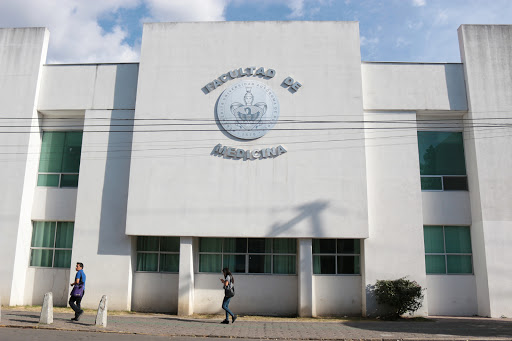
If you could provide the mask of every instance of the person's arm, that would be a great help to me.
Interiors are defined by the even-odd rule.
[[[73,286],[80,283],[80,278],[78,276],[78,272],[77,275],[75,278],[75,282],[71,283],[71,286]]]

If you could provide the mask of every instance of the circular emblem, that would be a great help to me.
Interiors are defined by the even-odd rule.
[[[266,134],[276,123],[279,117],[279,103],[276,95],[267,85],[258,81],[250,80],[245,80],[232,85],[220,95],[216,110],[217,116],[224,129],[230,134],[241,139],[256,139]]]

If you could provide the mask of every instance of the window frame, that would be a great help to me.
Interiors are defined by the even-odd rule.
[[[54,238],[53,243],[53,247],[33,247],[31,244],[30,249],[29,266],[30,268],[51,269],[70,269],[71,263],[69,267],[55,267],[55,255],[57,250],[62,251],[71,251],[72,256],[72,248],[56,248],[57,239],[58,223],[73,223],[73,241],[74,239],[74,221],[54,221],[36,220],[32,220],[32,232],[31,239],[34,232],[34,224],[38,222],[52,223],[55,224]],[[52,250],[52,265],[47,267],[45,266],[41,266],[31,265],[32,261],[32,249],[37,250]],[[31,243],[32,245],[32,240]]]
[[[430,253],[432,252],[427,253],[425,249],[425,256],[443,256],[444,258],[445,269],[445,273],[428,273],[426,269],[426,275],[459,275],[463,276],[474,275],[474,270],[473,253],[450,253],[446,252],[446,242],[445,227],[463,227],[468,228],[470,235],[471,239],[471,227],[468,225],[424,225],[423,228],[426,226],[437,226],[442,228],[443,236],[443,247],[444,253]],[[448,256],[471,256],[471,273],[458,273],[448,272]],[[473,248],[473,244],[470,238],[471,248],[471,252]],[[425,267],[426,265],[426,257],[425,259]]]
[[[464,160],[465,174],[463,175],[446,174],[438,175],[422,175],[420,167],[420,187],[421,185],[421,178],[440,178],[441,182],[441,189],[425,189],[421,188],[421,192],[458,192],[456,191],[465,192],[469,192],[469,186],[467,170],[466,157],[466,152],[464,142],[464,132],[462,129],[444,130],[440,130],[424,128],[417,131],[417,144],[419,149],[419,137],[420,133],[460,133],[461,135]],[[466,189],[445,189],[445,178],[449,178],[452,177],[464,178],[466,181]],[[421,161],[419,160],[419,165],[421,165]],[[422,157],[418,154],[420,159]]]
[[[468,192],[469,190],[468,176],[466,175],[420,175],[420,179],[423,178],[440,178],[441,180],[441,189],[425,189],[421,188],[422,193],[423,192],[458,192],[456,191],[464,192]],[[456,178],[463,178],[467,181],[466,182],[467,189],[445,189],[445,183],[444,179],[447,178]]]
[[[245,256],[245,272],[231,272],[235,275],[261,275],[284,276],[297,276],[297,245],[294,253],[280,253],[274,251],[274,239],[292,239],[296,244],[297,238],[249,238],[227,237],[216,237],[222,239],[221,252],[203,252],[198,249],[198,262],[200,262],[201,255],[221,255],[221,269],[224,269],[224,256]],[[295,273],[284,274],[282,273],[274,273],[274,256],[295,256]],[[249,256],[270,256],[270,272],[260,273],[249,272]],[[234,252],[224,252],[224,243],[225,239],[245,239],[246,243],[246,253]],[[270,252],[263,252],[259,253],[255,252],[249,252],[249,239],[267,239],[271,240]],[[219,271],[211,272],[200,271],[200,264],[196,273],[205,274],[217,273]],[[198,239],[206,238],[205,239],[214,237],[202,237]]]
[[[166,236],[137,236],[137,239],[143,237],[157,237],[158,239],[158,251],[140,251],[136,248],[136,264],[137,263],[138,253],[151,254],[157,254],[157,271],[152,271],[138,270],[137,265],[137,264],[135,268],[135,272],[144,273],[153,273],[174,274],[178,274],[179,272],[179,268],[180,250],[176,251],[161,251],[161,239],[164,238],[178,238],[178,242],[180,239],[180,237]],[[177,254],[178,256],[178,271],[174,272],[168,271],[160,271],[160,256],[164,254]]]
[[[78,182],[76,187],[72,186],[68,186],[62,187],[62,175],[74,175],[78,176],[78,180],[79,182],[79,176],[80,172],[65,172],[45,172],[47,171],[40,172],[39,169],[41,163],[41,159],[43,144],[43,138],[44,134],[49,133],[75,133],[79,132],[82,133],[82,142],[80,146],[80,162],[81,164],[81,158],[83,142],[83,129],[56,129],[46,130],[46,129],[42,131],[41,138],[41,144],[39,152],[39,158],[38,169],[36,177],[36,187],[52,188],[65,189],[73,188],[74,189],[78,188]],[[39,175],[58,175],[58,186],[39,185]],[[79,168],[80,170],[80,164]]]
[[[361,245],[362,239],[352,238],[315,238],[311,241],[318,240],[335,240],[335,253],[314,253],[312,249],[312,260],[313,258],[312,267],[312,272],[313,276],[361,276]],[[349,274],[338,274],[338,256],[359,256],[359,273]],[[332,274],[320,274],[322,273],[314,274],[314,256],[334,256],[335,260],[335,264],[334,268],[336,273]],[[338,253],[338,240],[350,240],[359,241],[359,250],[360,250],[359,254],[351,253]]]

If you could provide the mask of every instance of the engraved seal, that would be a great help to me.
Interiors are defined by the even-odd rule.
[[[262,82],[251,80],[244,80],[232,85],[228,88],[220,95],[216,110],[218,120],[226,131],[233,136],[242,139],[256,139],[266,134],[269,130],[273,128],[279,118],[279,102],[275,94],[272,89]]]

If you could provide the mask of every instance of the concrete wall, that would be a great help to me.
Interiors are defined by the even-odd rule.
[[[414,112],[377,112],[373,113],[367,112],[364,120],[378,123],[367,123],[366,127],[370,128],[365,132],[368,182],[369,218],[369,238],[364,240],[364,246],[362,251],[363,299],[363,315],[375,315],[378,309],[375,298],[370,290],[377,280],[394,279],[407,276],[409,280],[416,280],[422,287],[426,286],[426,275],[424,255],[422,198],[420,184],[420,175],[416,128],[414,123],[409,124],[407,129],[393,130],[386,129],[380,130],[371,128],[390,127],[385,123],[400,120],[407,120],[414,122],[416,116]],[[416,314],[425,315],[428,310],[426,299],[423,306]]]
[[[427,281],[428,313],[432,316],[438,315],[457,316],[472,316],[477,314],[478,308],[475,276],[471,275],[427,275]]]
[[[361,289],[362,283],[361,276],[349,276],[315,275],[313,278],[313,305],[313,316],[360,316],[362,311],[362,293]]]
[[[75,228],[72,263],[79,261],[84,263],[87,276],[87,293],[82,301],[85,307],[96,308],[102,294],[109,295],[109,309],[129,310],[131,306],[132,290],[132,242],[124,233],[130,150],[132,122],[138,74],[138,64],[95,64],[91,65],[46,65],[43,69],[42,95],[38,103],[38,110],[44,114],[40,124],[44,129],[53,130],[67,129],[71,126],[84,128],[79,185],[78,189],[61,189],[37,188],[33,204],[32,219],[43,220],[75,220]],[[61,274],[52,269],[38,269],[55,282],[61,280]],[[71,282],[76,274],[68,271],[65,283]],[[134,304],[144,310],[144,304],[138,300]],[[65,289],[67,297],[70,290],[68,284]],[[57,121],[62,128],[54,128]],[[34,284],[27,280],[27,288]]]
[[[14,125],[29,126],[25,128],[10,129],[10,134],[0,133],[0,144],[4,153],[3,162],[0,172],[0,186],[2,193],[0,200],[0,257],[2,261],[0,267],[0,296],[4,297],[4,304],[22,304],[25,285],[26,269],[29,259],[32,228],[30,219],[31,205],[36,178],[40,140],[35,107],[38,99],[42,65],[45,61],[49,35],[45,28],[24,28],[22,29],[0,29],[0,118],[13,118],[13,120],[1,120]]]
[[[70,269],[54,268],[43,268],[29,267],[26,271],[26,281],[23,305],[42,305],[45,292],[52,292],[53,296],[53,302],[54,306],[66,307],[69,299],[69,290],[71,281],[69,281],[70,273]]]
[[[471,225],[471,218],[470,195],[468,191],[456,191],[434,192],[424,191],[421,193],[422,201],[423,221],[424,225]]]
[[[152,273],[136,272],[133,274],[132,301],[131,310],[143,312],[155,312],[176,314],[178,305],[178,274]]]
[[[367,238],[368,224],[363,130],[351,130],[349,141],[341,129],[361,125],[362,115],[361,74],[358,24],[345,22],[223,22],[219,23],[172,23],[146,24],[144,28],[135,119],[163,119],[152,122],[164,124],[161,129],[139,123],[135,125],[134,148],[144,142],[160,147],[144,151],[144,158],[138,158],[139,152],[132,156],[126,233],[132,235],[182,235],[184,231],[194,236],[269,237],[332,237]],[[222,131],[215,122],[215,104],[223,89],[244,79],[255,79],[271,87],[280,101],[280,123],[258,140],[242,141]],[[212,148],[217,144],[246,149],[285,146],[288,152],[276,158],[260,160],[234,160],[211,155]],[[210,93],[203,88],[208,82],[231,70],[251,66],[276,69],[276,76],[270,79],[251,77],[232,80]],[[334,117],[340,122],[336,131],[321,130],[326,124],[286,124],[285,120],[324,120]],[[281,85],[286,76],[292,76],[305,85],[295,93]],[[233,48],[220,48],[220,43]]]
[[[229,308],[236,314],[281,315],[297,316],[297,276],[285,275],[248,275],[234,274],[235,282],[235,296],[231,301]],[[221,308],[224,295],[224,291],[222,285],[219,281],[220,275],[220,271],[219,274],[195,274],[195,302],[194,313],[215,314],[224,312]]]
[[[467,111],[467,102],[465,89],[463,68],[461,64],[436,64],[382,63],[362,63],[363,92],[364,110],[396,110],[463,111]]]
[[[77,194],[77,204],[73,245],[72,264],[82,261],[87,277],[86,289],[87,293],[82,302],[83,306],[95,309],[102,295],[109,296],[109,308],[117,310],[129,310],[131,306],[131,298],[133,249],[131,237],[124,235],[126,212],[126,205],[130,167],[130,148],[131,140],[132,135],[130,126],[112,127],[110,129],[117,132],[106,133],[104,127],[93,126],[99,119],[106,125],[122,118],[133,119],[133,111],[126,110],[86,110],[84,125],[88,127],[83,136],[80,176]],[[74,271],[70,276],[70,282],[74,277]]]
[[[512,183],[511,179],[512,157],[509,148],[512,143],[512,137],[498,128],[490,129],[476,128],[465,131],[465,145],[472,214],[472,233],[474,268],[478,298],[478,315],[497,317],[512,315],[512,263],[508,260],[512,258],[512,212]],[[512,108],[512,26],[488,25],[462,25],[458,30],[462,61],[464,66],[465,77],[469,108],[467,118],[481,125],[485,125],[508,122]]]
[[[34,197],[32,212],[32,221],[74,221],[75,217],[77,188],[62,188],[40,187],[36,187]]]
[[[43,84],[41,90],[41,94],[38,104],[38,110],[42,112],[56,110],[77,110],[96,109],[100,110],[107,109],[134,109],[136,95],[138,71],[138,64],[134,63],[127,64],[101,64],[79,65],[45,65],[43,69]]]

